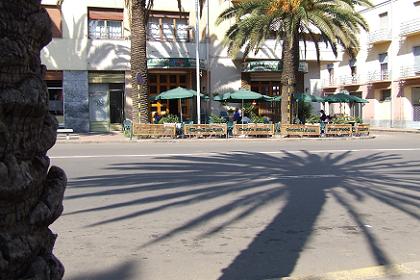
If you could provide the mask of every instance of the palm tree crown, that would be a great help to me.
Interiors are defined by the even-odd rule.
[[[303,41],[305,47],[308,40],[314,42],[318,60],[320,56],[319,43],[326,43],[337,56],[337,46],[342,46],[352,58],[356,55],[359,48],[357,36],[361,29],[368,30],[368,25],[362,15],[356,11],[356,6],[371,6],[369,0],[245,0],[236,2],[233,6],[222,12],[218,17],[217,24],[229,19],[235,19],[235,23],[226,31],[224,42],[227,46],[230,54],[234,56],[244,47],[244,58],[251,51],[257,52],[266,39],[275,38],[277,42],[282,42],[283,62],[282,83],[290,88],[282,87],[282,122],[286,117],[285,113],[288,103],[287,93],[293,92],[299,63],[299,41]]]

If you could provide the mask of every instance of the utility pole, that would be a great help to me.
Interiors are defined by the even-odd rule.
[[[200,38],[199,22],[200,18],[199,13],[199,0],[195,0],[195,4],[196,22],[195,36],[196,44],[196,77],[197,97],[197,124],[201,124],[201,110],[200,105],[201,107],[200,92],[200,66],[199,45],[199,36]]]

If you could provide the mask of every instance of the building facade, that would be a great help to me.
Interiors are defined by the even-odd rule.
[[[130,33],[128,13],[122,0],[79,0],[65,1],[61,7],[55,6],[56,0],[42,0],[43,4],[47,9],[53,21],[53,40],[42,52],[42,61],[47,67],[46,81],[50,90],[50,109],[64,126],[80,132],[108,131],[119,127],[124,119],[132,119],[132,105],[130,67]],[[321,44],[319,64],[314,44],[301,45],[301,60],[297,86],[298,90],[316,95],[323,95],[346,90],[353,94],[369,99],[370,104],[348,107],[330,106],[330,113],[346,112],[358,116],[375,125],[388,126],[414,127],[418,125],[420,96],[416,72],[419,67],[420,46],[420,20],[416,11],[419,5],[410,0],[395,1],[376,1],[373,8],[359,11],[367,18],[371,28],[370,33],[360,35],[362,48],[356,60],[350,60],[343,51],[336,58],[330,49]],[[272,40],[267,40],[258,53],[245,58],[239,53],[234,59],[229,55],[222,42],[226,31],[232,23],[227,21],[219,25],[214,24],[220,12],[233,5],[232,1],[210,0],[201,7],[200,26],[200,91],[211,95],[245,87],[269,95],[280,95],[281,55],[281,45]],[[161,1],[157,0],[149,17],[147,50],[149,79],[149,97],[178,86],[196,89],[195,0],[182,1],[182,13],[178,11],[177,1]],[[149,109],[152,115],[178,114],[181,110],[185,119],[195,119],[195,100],[150,102]],[[260,113],[269,116],[276,121],[279,111],[271,105],[258,104]],[[202,112],[219,114],[220,104],[216,102],[201,101]],[[404,18],[392,14],[398,4],[398,12],[404,7],[407,12]]]
[[[337,105],[331,106],[331,112],[344,112],[361,118],[374,126],[408,128],[420,128],[420,1],[408,0],[394,0],[390,1],[373,1],[375,7],[359,11],[367,19],[370,28],[369,32],[363,32],[360,36],[361,49],[356,59],[351,59],[342,52],[337,61],[323,62],[321,68],[322,90],[323,94],[331,94],[336,92],[347,91],[351,94],[368,99],[369,103],[363,105],[359,104],[342,106]]]
[[[46,65],[48,70],[45,79],[50,91],[50,111],[57,116],[60,124],[80,132],[101,132],[119,128],[124,119],[131,118],[132,106],[130,64],[130,36],[128,11],[124,8],[124,1],[109,0],[91,1],[81,0],[65,1],[61,7],[55,5],[56,0],[42,2],[53,22],[53,40],[41,53],[42,62]],[[165,90],[179,86],[195,89],[195,52],[194,33],[191,27],[190,17],[194,16],[192,12],[179,13],[176,2],[157,1],[155,8],[149,18],[147,51],[149,75],[149,95],[153,96]],[[177,102],[167,101],[151,102],[149,110],[153,112],[177,114],[181,108]],[[201,79],[205,80],[207,76],[205,61],[206,45],[202,43],[200,55]],[[192,100],[181,104],[185,116],[192,116]]]

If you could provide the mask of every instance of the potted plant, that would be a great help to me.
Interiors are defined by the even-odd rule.
[[[211,115],[210,118],[210,123],[226,123],[226,121],[224,117],[219,116],[215,115]]]
[[[175,124],[179,122],[178,116],[170,114],[168,115],[163,117],[159,120],[159,124]]]

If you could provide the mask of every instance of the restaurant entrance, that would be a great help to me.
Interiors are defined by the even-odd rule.
[[[178,87],[188,88],[192,88],[191,77],[191,72],[172,72],[168,73],[162,72],[160,73],[149,73],[149,79],[148,77],[149,87],[149,91],[150,97],[154,97],[164,91]],[[181,110],[181,103],[182,105],[182,114],[185,119],[191,119],[191,112],[192,100],[185,99],[181,102],[178,100],[164,100],[154,101],[150,103],[149,111],[151,112],[152,121],[156,114],[163,116],[170,114],[175,115],[179,115]]]
[[[281,83],[278,81],[251,81],[251,90],[265,95],[272,96],[277,96],[281,95]],[[256,105],[258,110],[258,115],[265,116],[269,117],[272,121],[276,122],[280,120],[280,102],[261,102]]]

